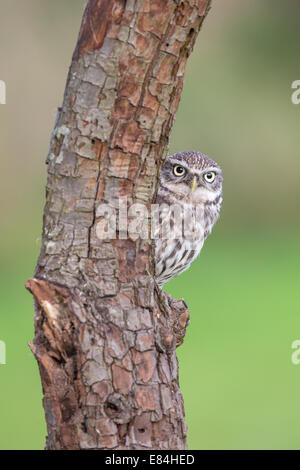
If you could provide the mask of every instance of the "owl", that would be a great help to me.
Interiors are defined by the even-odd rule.
[[[186,151],[177,153],[167,157],[162,168],[156,200],[156,205],[159,209],[158,224],[154,231],[155,269],[155,277],[157,284],[161,287],[168,281],[185,271],[200,253],[205,240],[212,230],[213,226],[218,219],[222,203],[222,184],[223,180],[222,171],[218,164],[200,152],[192,151]]]

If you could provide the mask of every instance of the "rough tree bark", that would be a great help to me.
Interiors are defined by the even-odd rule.
[[[126,239],[100,240],[95,231],[100,218],[96,208],[103,202],[118,208],[118,196],[127,196],[129,202],[140,202],[149,206],[154,198],[160,166],[167,150],[168,140],[181,94],[186,63],[210,4],[209,0],[89,0],[85,10],[78,40],[69,73],[62,107],[58,111],[47,160],[48,172],[42,246],[34,277],[25,284],[35,297],[35,337],[31,347],[39,366],[44,396],[43,402],[48,430],[46,449],[186,449],[186,429],[182,396],[179,389],[176,346],[182,343],[189,314],[182,301],[171,301],[165,293],[158,292],[152,277],[153,269],[151,241]]]

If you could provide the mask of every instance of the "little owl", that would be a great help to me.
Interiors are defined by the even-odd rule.
[[[210,234],[214,224],[219,217],[222,201],[222,184],[223,180],[222,171],[218,164],[200,152],[192,151],[184,151],[167,157],[162,168],[156,202],[159,208],[159,234],[155,230],[155,258],[156,262],[155,275],[157,283],[161,287],[168,281],[181,273],[189,267],[191,263],[199,254],[206,238]]]

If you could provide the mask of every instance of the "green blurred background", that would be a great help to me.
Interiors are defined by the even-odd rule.
[[[184,297],[191,310],[191,322],[184,345],[179,349],[180,377],[189,429],[189,448],[197,449],[300,449],[299,417],[300,366],[291,363],[291,343],[300,337],[299,267],[300,263],[299,237],[300,229],[298,208],[300,192],[299,125],[300,107],[291,103],[291,82],[300,78],[299,59],[300,30],[299,25],[300,5],[297,0],[228,0],[215,1],[200,34],[197,45],[188,65],[183,95],[171,139],[170,152],[196,148],[217,160],[225,170],[224,204],[221,218],[207,242],[200,257],[189,270],[166,287],[175,297]],[[0,198],[1,202],[0,287],[0,339],[7,343],[7,364],[0,367],[0,449],[42,449],[46,432],[41,401],[41,388],[37,366],[26,342],[33,339],[33,309],[31,296],[24,288],[24,283],[32,274],[39,252],[46,172],[45,161],[57,106],[61,104],[69,64],[76,40],[85,2],[81,0],[0,0],[0,79],[7,83],[7,105],[0,105]]]

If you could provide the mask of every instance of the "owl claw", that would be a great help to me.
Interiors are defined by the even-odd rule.
[[[152,276],[148,268],[149,267],[146,267],[146,271],[149,277],[153,277]]]
[[[187,309],[188,309],[188,306],[184,299],[181,299],[183,304],[184,304]]]

